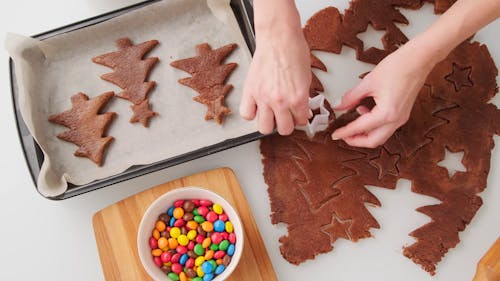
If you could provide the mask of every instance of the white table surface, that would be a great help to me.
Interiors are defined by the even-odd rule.
[[[104,280],[94,238],[91,218],[95,212],[117,201],[148,188],[176,178],[218,167],[227,166],[234,170],[243,188],[261,232],[279,280],[470,280],[475,272],[476,263],[494,241],[500,233],[500,222],[498,218],[500,197],[500,180],[498,166],[493,164],[488,183],[489,187],[482,195],[484,204],[466,231],[460,234],[462,242],[446,256],[439,266],[437,275],[433,278],[400,254],[401,247],[412,240],[406,236],[414,226],[425,222],[426,218],[413,211],[421,204],[435,201],[412,194],[405,182],[395,191],[371,189],[384,205],[371,211],[381,224],[381,229],[372,231],[375,237],[355,243],[338,241],[333,252],[318,256],[314,261],[309,261],[298,267],[288,264],[279,253],[278,237],[285,233],[284,226],[273,226],[270,222],[270,209],[266,187],[263,181],[258,141],[131,180],[63,201],[51,201],[44,198],[35,191],[23,155],[15,126],[8,71],[8,53],[0,47],[0,131],[2,135],[0,159],[0,169],[3,180],[0,189],[0,280]],[[137,2],[133,0],[53,0],[40,1],[18,0],[0,2],[0,37],[3,41],[6,31],[29,35],[42,32]],[[490,46],[490,51],[498,63],[500,57],[500,45],[495,35],[500,29],[500,24],[498,20],[480,33],[488,34],[483,41]],[[308,18],[319,6],[335,2],[343,9],[348,1],[302,0],[297,3],[304,18]],[[498,147],[493,154],[493,163],[500,163],[500,155]]]

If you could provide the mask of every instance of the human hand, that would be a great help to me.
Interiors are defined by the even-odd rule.
[[[246,119],[251,120],[257,116],[259,131],[263,134],[268,134],[272,132],[276,123],[279,135],[287,135],[293,132],[295,125],[305,125],[309,117],[308,99],[311,80],[310,59],[310,53],[307,43],[300,28],[280,28],[278,33],[275,29],[257,31],[257,47],[245,83],[242,101],[240,105],[240,115]]]
[[[415,100],[424,83],[427,76],[435,64],[434,60],[419,47],[409,42],[383,60],[362,80],[360,84],[344,94],[341,104],[334,108],[338,110],[353,109],[363,98],[371,96],[377,104],[370,110],[364,106],[359,106],[355,109],[361,116],[349,124],[334,131],[331,139],[342,139],[348,144],[353,146],[373,148],[384,143],[394,132],[408,120]]]

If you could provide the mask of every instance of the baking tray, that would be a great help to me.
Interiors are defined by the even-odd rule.
[[[53,197],[43,197],[53,200],[62,200],[127,180],[156,171],[192,160],[221,151],[259,139],[264,135],[257,132],[231,139],[167,159],[150,164],[133,166],[121,173],[83,185],[74,185],[68,182],[68,188],[63,194]],[[9,62],[11,90],[16,123],[19,136],[24,155],[32,180],[37,191],[38,191],[37,180],[44,157],[42,152],[39,146],[34,139],[23,120],[19,109],[18,90],[15,73],[15,65],[11,58]],[[160,1],[161,0],[149,0],[126,7],[87,19],[32,36],[40,41],[60,34],[69,32],[100,23],[121,15]],[[231,0],[231,7],[239,24],[240,28],[251,53],[255,51],[255,38],[253,30],[253,14],[252,3],[248,0]]]

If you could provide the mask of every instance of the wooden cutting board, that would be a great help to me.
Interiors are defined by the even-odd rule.
[[[228,280],[247,281],[270,281],[277,280],[277,278],[248,204],[239,184],[232,170],[228,168],[221,168],[178,179],[149,189],[120,201],[94,214],[93,219],[94,231],[104,275],[106,280],[129,280],[138,281],[151,279],[144,269],[138,256],[136,239],[140,222],[143,214],[151,203],[162,194],[173,189],[186,186],[198,186],[210,189],[223,197],[234,206],[240,216],[244,228],[245,238],[245,246],[239,264]]]
[[[476,274],[473,281],[500,281],[500,236],[483,257],[478,264]]]

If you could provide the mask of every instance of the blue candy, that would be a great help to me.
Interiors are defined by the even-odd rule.
[[[219,264],[215,270],[215,274],[218,275],[222,273],[225,269],[225,266],[222,264],[220,264],[220,266]]]
[[[234,256],[233,255],[235,251],[235,246],[234,244],[230,244],[227,249],[226,253],[230,256]]]
[[[173,227],[175,223],[176,219],[176,218],[172,216],[169,223],[169,226]]]
[[[225,229],[225,222],[224,222],[221,220],[216,220],[213,225],[214,226],[214,230],[217,232],[223,232]]]
[[[210,273],[212,273],[214,269],[213,265],[210,262],[206,261],[202,264],[202,269],[205,274]],[[209,280],[211,280],[210,278]]]
[[[203,277],[203,281],[210,281],[214,278],[214,274],[212,273],[208,273],[208,274],[206,273]]]
[[[189,259],[189,255],[186,253],[184,254],[183,254],[179,260],[179,262],[183,267],[188,259]]]
[[[167,212],[167,213],[171,218],[173,216],[173,212],[175,208],[174,206],[173,206],[169,208]]]

